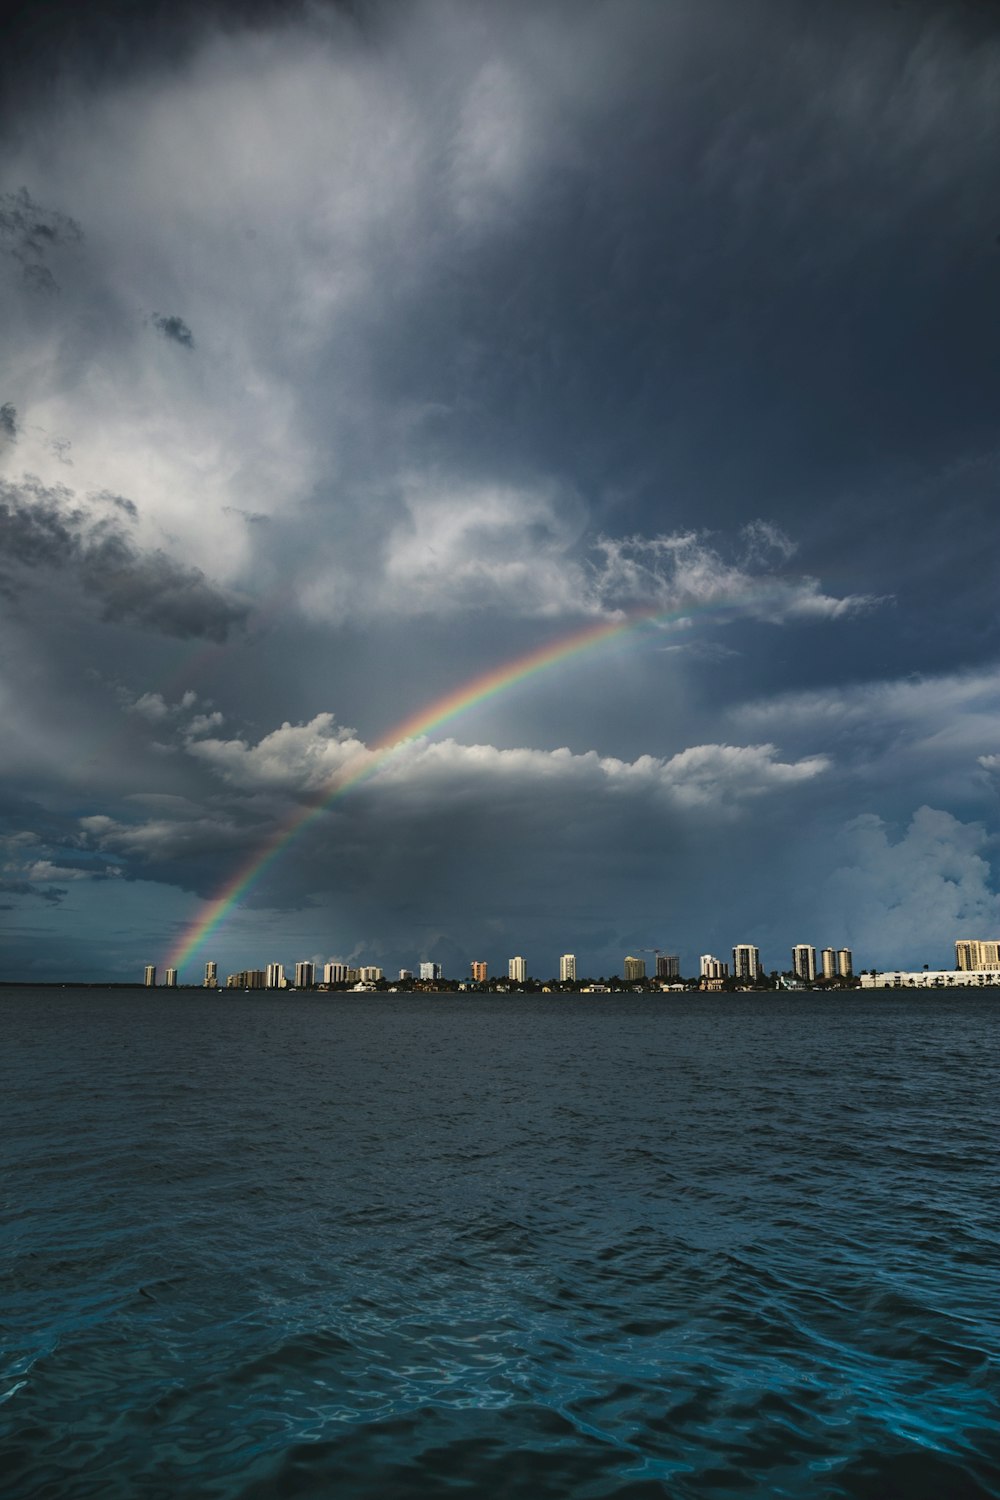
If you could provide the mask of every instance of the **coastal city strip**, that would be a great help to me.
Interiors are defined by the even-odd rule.
[[[898,988],[903,987],[1000,986],[1000,941],[961,939],[955,941],[955,968],[935,970],[870,970],[855,974],[851,949],[817,949],[808,943],[793,946],[789,970],[765,972],[756,945],[734,945],[731,964],[710,954],[700,956],[698,978],[681,978],[679,955],[646,948],[655,958],[654,972],[648,974],[646,959],[631,954],[624,957],[623,974],[595,980],[578,976],[575,954],[561,955],[558,978],[542,982],[529,975],[523,955],[509,958],[506,976],[490,977],[486,961],[472,961],[469,979],[446,978],[439,963],[422,960],[415,971],[403,967],[392,982],[377,965],[354,967],[342,962],[327,962],[320,973],[312,961],[296,962],[292,978],[281,963],[231,973],[221,985],[215,961],[206,962],[201,988],[236,990],[399,991],[427,989],[508,993],[512,991],[603,993],[627,990],[728,992],[749,989]],[[156,965],[146,965],[143,982],[148,989],[158,985]],[[177,968],[165,970],[164,987],[179,988]]]

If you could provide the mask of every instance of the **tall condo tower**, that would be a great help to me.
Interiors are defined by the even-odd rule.
[[[156,975],[157,971],[155,965],[146,965],[144,973],[144,983],[145,987],[154,987],[156,984]]]
[[[733,975],[735,979],[753,982],[760,978],[763,972],[760,960],[759,950],[756,946],[747,944],[735,945],[733,949]]]
[[[956,956],[956,968],[963,971],[994,970],[1000,968],[1000,943],[994,941],[972,940],[959,940],[955,942]]]
[[[563,954],[560,959],[560,982],[575,981],[577,977],[576,968],[576,959],[574,954]]]
[[[218,987],[217,963],[214,961],[208,961],[205,965],[204,987],[210,988],[214,988]]]
[[[508,977],[510,981],[522,984],[527,980],[526,960],[521,956],[516,956],[509,959],[508,966]]]
[[[816,951],[814,946],[807,944],[794,945],[792,952],[792,965],[795,976],[801,980],[812,982],[816,980]]]
[[[173,988],[177,987],[177,974],[178,972],[176,968],[168,968],[165,973],[165,986]]]

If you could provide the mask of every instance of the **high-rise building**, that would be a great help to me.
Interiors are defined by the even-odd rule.
[[[792,948],[792,966],[795,977],[803,981],[814,982],[816,978],[816,952],[815,947],[809,944],[798,944]]]
[[[204,987],[213,988],[218,987],[217,963],[214,961],[208,961],[205,965],[205,975],[203,983]]]
[[[439,963],[431,961],[421,961],[419,968],[420,980],[425,981],[436,982],[443,977],[442,967]]]
[[[992,970],[1000,969],[1000,943],[994,941],[972,940],[959,940],[955,942],[956,956],[956,968],[963,971]]]
[[[176,968],[168,968],[165,972],[165,983],[166,987],[177,987],[177,978],[178,972]]]
[[[310,961],[300,961],[295,964],[295,989],[304,989],[313,987],[315,982],[315,965]]]
[[[266,970],[252,969],[232,974],[227,977],[226,987],[247,990],[265,988],[266,980]]]
[[[835,950],[831,948],[824,948],[820,956],[822,977],[826,980],[831,980],[837,978],[837,955]]]
[[[154,987],[156,984],[156,976],[157,970],[155,965],[146,965],[144,975],[144,983],[145,987]]]
[[[348,966],[342,962],[327,962],[324,966],[323,975],[325,984],[331,984],[347,983]]]
[[[837,957],[838,971],[840,978],[849,978],[853,977],[853,959],[852,950],[845,948],[838,950]]]
[[[576,957],[572,954],[563,954],[560,959],[560,982],[575,981],[577,977],[576,968]]]
[[[407,968],[400,968],[398,976],[400,981],[412,981],[414,976],[413,971]]]
[[[377,966],[362,966],[359,971],[360,981],[366,983],[376,983],[380,981],[384,978],[383,970]]]
[[[704,979],[723,979],[729,976],[729,964],[709,954],[700,956],[700,977]]]
[[[526,983],[527,977],[526,960],[521,956],[516,956],[509,959],[508,966],[508,977],[510,981],[520,984]]]
[[[676,979],[680,977],[679,955],[660,953],[656,955],[656,978],[661,979]]]
[[[486,961],[473,961],[471,964],[471,975],[473,982],[480,983],[485,983],[488,976],[488,966]]]
[[[646,967],[645,960],[632,956],[626,956],[624,962],[624,977],[626,981],[634,981],[646,979]]]
[[[265,973],[265,984],[267,989],[282,989],[287,987],[287,978],[285,974],[284,965],[276,962],[268,963]]]
[[[736,980],[754,982],[762,976],[762,968],[760,960],[759,950],[755,945],[741,944],[733,947],[733,975]]]

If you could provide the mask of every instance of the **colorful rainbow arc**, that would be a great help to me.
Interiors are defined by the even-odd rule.
[[[246,893],[298,835],[327,810],[331,804],[377,773],[387,759],[404,745],[450,721],[461,713],[536,674],[648,623],[669,624],[698,613],[729,611],[749,602],[729,600],[691,606],[668,612],[646,609],[609,622],[588,625],[475,678],[412,714],[383,735],[356,763],[345,766],[331,780],[314,803],[300,809],[252,857],[250,861],[233,876],[181,936],[165,964],[180,970],[208,937],[213,934]],[[761,603],[762,593],[752,601]]]

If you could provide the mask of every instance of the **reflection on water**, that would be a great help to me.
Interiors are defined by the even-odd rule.
[[[814,997],[290,997],[1,989],[5,1134],[4,1329],[0,1359],[0,1462],[5,1500],[202,1496],[436,1496],[453,1489],[482,1497],[893,1496],[931,1500],[1000,1495],[1000,1299],[997,1295],[1000,1205],[994,1154],[1000,1134],[1000,1000],[987,995]]]

